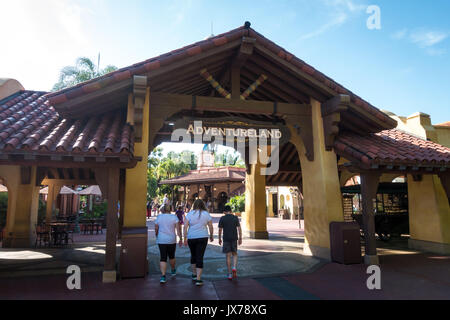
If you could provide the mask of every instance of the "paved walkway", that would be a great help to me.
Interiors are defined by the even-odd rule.
[[[229,300],[328,299],[450,299],[450,256],[443,256],[419,253],[400,247],[393,249],[386,245],[379,250],[381,266],[381,290],[367,290],[366,283],[368,276],[364,265],[343,265],[321,261],[301,254],[303,243],[303,233],[298,228],[298,221],[282,221],[272,218],[267,222],[271,240],[255,240],[245,239],[244,244],[240,249],[239,279],[231,281],[224,279],[225,262],[217,242],[209,245],[205,259],[205,286],[195,287],[189,277],[189,255],[186,248],[177,248],[177,257],[179,274],[175,277],[170,277],[165,285],[159,285],[158,257],[155,245],[153,221],[149,221],[149,243],[150,275],[145,279],[131,279],[119,281],[113,284],[102,284],[101,279],[101,271],[104,255],[104,244],[93,242],[79,243],[72,249],[14,250],[0,249],[0,299],[149,299],[210,300],[225,299]],[[79,264],[82,268],[82,291],[69,291],[66,286],[65,268],[71,264]],[[218,215],[213,219],[218,222]],[[26,257],[34,259],[21,260]]]

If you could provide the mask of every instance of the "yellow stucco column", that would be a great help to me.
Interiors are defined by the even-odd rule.
[[[274,217],[275,215],[273,211],[273,198],[272,193],[271,193],[267,191],[267,212],[269,217]]]
[[[21,170],[19,166],[0,166],[0,175],[5,181],[8,192],[8,197],[7,220],[4,235],[3,247],[10,248],[27,248],[34,244],[34,228],[37,221],[39,191],[39,187],[35,186],[36,182],[36,167],[31,167],[30,176],[30,181],[26,184],[22,184],[21,177]]]
[[[49,184],[48,187],[47,201],[46,210],[46,221],[47,223],[51,222],[53,214],[53,213],[56,209],[56,203],[57,197],[62,187],[62,185],[58,184]]]
[[[245,195],[245,213],[242,222],[242,228],[245,236],[256,239],[268,239],[268,235],[266,221],[266,207],[265,176],[260,174],[262,166],[259,164],[251,164],[251,173],[246,175],[245,184],[246,188]]]
[[[143,108],[142,131],[142,142],[136,142],[134,146],[134,155],[137,157],[142,157],[142,160],[137,163],[136,167],[126,170],[124,200],[124,208],[123,227],[146,227],[146,213],[147,191],[147,173],[148,165],[149,143],[149,112],[150,90],[148,87]],[[133,98],[130,93],[128,104],[128,109],[133,108]]]
[[[317,101],[311,98],[312,112],[312,132],[314,144],[314,160],[310,161],[306,158],[304,144],[294,127],[294,123],[288,120],[287,123],[291,133],[291,141],[296,147],[300,158],[303,181],[304,213],[305,242],[304,249],[304,253],[320,257],[326,259],[330,260],[330,246],[329,223],[335,221],[344,221],[342,202],[337,164],[337,158],[334,151],[326,151],[324,140],[323,122],[321,114],[321,104]]]
[[[414,181],[412,175],[408,175],[407,179],[408,187],[409,220],[410,232],[409,246],[414,249],[443,254],[450,254],[450,214],[449,203],[439,178],[435,175],[423,175],[421,181]]]

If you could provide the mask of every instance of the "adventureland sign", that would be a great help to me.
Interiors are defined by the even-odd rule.
[[[289,141],[290,137],[290,133],[288,129],[283,123],[279,122],[274,123],[272,122],[257,121],[239,118],[240,119],[234,118],[222,118],[218,119],[206,118],[184,118],[175,123],[175,128],[186,128],[186,133],[192,136],[199,135],[211,137],[222,137],[224,140],[224,144],[228,139],[239,140],[245,140],[247,143],[249,139],[256,139],[260,142],[270,144],[276,140],[277,145],[281,145]]]

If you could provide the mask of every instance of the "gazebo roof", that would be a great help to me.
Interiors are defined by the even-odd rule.
[[[92,185],[83,190],[77,193],[80,195],[94,195],[101,196],[102,194],[102,193],[99,186],[97,185]]]
[[[226,182],[241,182],[245,180],[245,168],[229,167],[219,167],[217,168],[205,168],[196,170],[192,170],[187,174],[171,179],[163,180],[158,184],[179,185],[184,185],[202,183],[210,183],[217,182],[215,183]]]

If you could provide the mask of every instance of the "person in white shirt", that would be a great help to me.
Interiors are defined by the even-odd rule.
[[[167,194],[165,194],[163,200],[163,204],[162,202],[163,205],[168,204],[170,204],[169,198],[168,198]]]
[[[200,199],[196,199],[193,205],[193,209],[186,215],[184,227],[184,244],[189,246],[191,254],[192,279],[198,287],[204,284],[201,278],[203,267],[203,258],[208,242],[208,228],[209,230],[209,238],[212,243],[214,240],[214,233],[212,219],[206,208],[205,203]]]
[[[181,226],[178,217],[175,215],[171,214],[169,205],[163,205],[161,208],[161,213],[155,221],[155,232],[160,252],[160,264],[161,276],[160,283],[165,283],[166,281],[167,258],[169,258],[169,262],[171,266],[171,272],[172,276],[176,275],[176,261],[175,257],[176,245],[176,238],[178,234],[180,245],[182,245],[182,239]]]

